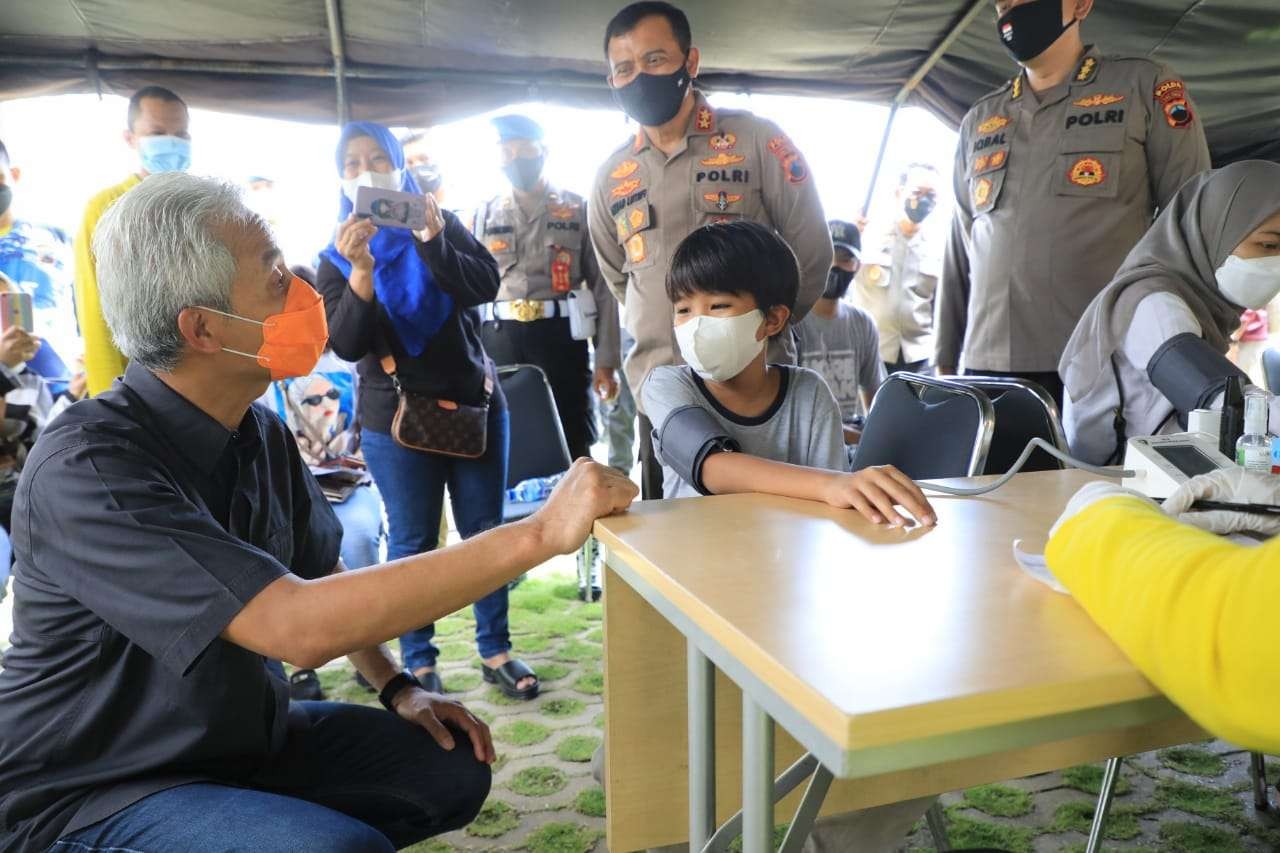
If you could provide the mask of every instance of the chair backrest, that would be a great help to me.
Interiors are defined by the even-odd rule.
[[[551,388],[544,372],[535,365],[519,364],[498,368],[498,377],[508,405],[511,428],[510,435],[507,488],[511,488],[526,480],[551,476],[566,471],[572,463]]]
[[[1069,452],[1056,401],[1040,386],[1028,380],[1002,377],[964,376],[952,380],[982,391],[991,400],[995,413],[995,428],[983,473],[990,474],[1003,474],[1011,468],[1032,438],[1041,438],[1064,452]],[[1061,470],[1065,466],[1059,460],[1037,448],[1021,471]]]
[[[1267,390],[1274,394],[1280,394],[1280,350],[1269,348],[1262,353],[1262,363]]]
[[[994,427],[995,415],[991,402],[983,392],[956,382],[912,373],[896,373],[888,378],[876,393],[859,442],[852,469],[859,470],[876,465],[892,464],[914,479],[972,476],[983,471]]]

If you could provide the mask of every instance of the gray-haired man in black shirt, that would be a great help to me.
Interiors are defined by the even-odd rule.
[[[266,227],[225,184],[176,173],[154,176],[115,204],[98,225],[94,243],[104,313],[119,348],[132,360],[124,377],[99,397],[75,405],[49,425],[27,461],[14,508],[15,600],[13,644],[0,675],[0,851],[43,850],[61,840],[70,849],[388,851],[467,824],[478,811],[489,789],[493,746],[486,726],[459,704],[422,690],[379,643],[465,606],[556,553],[570,553],[585,540],[594,518],[627,507],[637,489],[611,470],[582,461],[533,519],[488,532],[452,548],[347,573],[338,561],[340,526],[278,417],[252,404],[271,379],[310,371],[327,335],[320,297],[289,272]],[[325,702],[289,703],[286,684],[267,673],[265,658],[312,668],[344,653],[376,688],[389,711]]]

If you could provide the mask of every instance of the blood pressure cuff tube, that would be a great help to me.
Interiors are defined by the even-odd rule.
[[[711,494],[704,485],[702,479],[702,468],[707,458],[716,452],[740,450],[738,444],[725,431],[722,425],[709,413],[701,407],[690,405],[672,411],[661,425],[654,432],[654,445],[660,460],[703,495]]]
[[[1153,384],[1176,408],[1180,422],[1185,429],[1188,414],[1198,408],[1208,408],[1224,392],[1230,378],[1234,376],[1247,377],[1242,371],[1200,337],[1192,333],[1182,333],[1166,341],[1154,354],[1147,367],[1147,373]]]

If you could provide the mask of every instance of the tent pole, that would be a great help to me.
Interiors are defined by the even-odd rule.
[[[338,123],[344,125],[351,119],[346,89],[346,63],[339,0],[325,0],[326,11],[335,82],[336,102]]]
[[[989,0],[972,0],[969,7],[948,31],[930,54],[913,73],[898,91],[893,100],[883,133],[862,211],[863,218],[868,213],[883,162],[894,121],[900,107],[905,104],[910,95],[942,58],[950,47],[988,4]]]

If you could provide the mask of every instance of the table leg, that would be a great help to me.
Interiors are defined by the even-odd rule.
[[[800,804],[781,845],[778,853],[798,853],[812,831],[821,807],[833,780],[832,774],[822,764],[817,764]]]
[[[774,735],[773,720],[744,690],[743,704],[743,853],[772,853],[774,768]]]
[[[688,753],[689,783],[689,848],[692,853],[702,851],[715,828],[715,666],[691,640],[687,640],[688,678]]]

